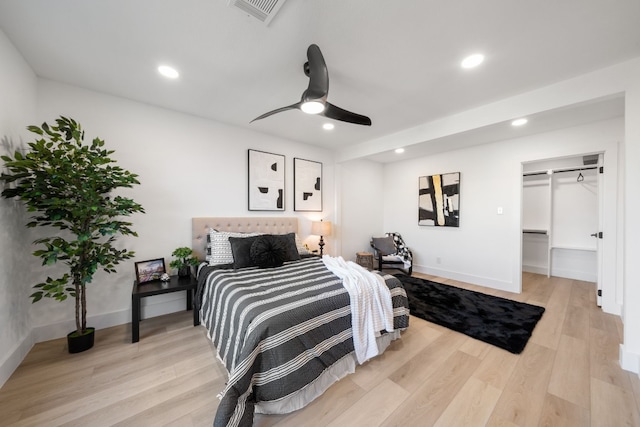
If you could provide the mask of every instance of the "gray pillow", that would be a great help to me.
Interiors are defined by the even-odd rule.
[[[255,240],[263,236],[253,236],[244,238],[232,237],[228,238],[231,247],[233,258],[233,265],[235,269],[258,266],[258,265],[251,257],[251,247]]]
[[[382,255],[386,255],[395,254],[397,250],[394,240],[390,235],[386,237],[373,237],[372,240],[374,248]]]

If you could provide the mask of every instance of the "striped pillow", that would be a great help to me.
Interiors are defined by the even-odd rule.
[[[219,232],[211,228],[209,235],[209,241],[207,251],[207,259],[211,266],[222,264],[232,264],[234,260],[230,242],[229,241],[229,237],[236,237],[240,238],[256,236],[263,233],[250,233],[228,232]]]

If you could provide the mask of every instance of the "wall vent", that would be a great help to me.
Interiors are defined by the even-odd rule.
[[[583,164],[586,165],[596,165],[598,162],[598,154],[593,154],[595,155],[587,155],[583,156]]]
[[[254,17],[262,22],[267,26],[275,16],[286,0],[228,0],[228,5],[238,8],[249,15]]]

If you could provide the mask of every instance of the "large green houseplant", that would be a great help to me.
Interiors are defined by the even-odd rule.
[[[36,140],[29,143],[26,152],[16,151],[12,156],[0,156],[5,163],[0,179],[6,183],[1,194],[6,198],[16,198],[22,201],[33,215],[27,227],[45,227],[47,236],[33,241],[41,247],[32,254],[42,259],[42,265],[53,265],[59,261],[67,265],[68,269],[61,278],[49,278],[33,287],[37,290],[30,296],[34,303],[46,297],[62,301],[69,296],[75,298],[75,312],[76,330],[69,335],[70,340],[75,336],[81,337],[91,334],[90,347],[93,343],[93,328],[87,328],[86,285],[92,281],[95,273],[101,268],[108,273],[115,272],[115,265],[134,256],[134,252],[117,248],[115,242],[118,235],[138,235],[131,228],[131,223],[121,219],[137,212],[144,212],[143,207],[131,199],[114,194],[114,190],[139,184],[136,175],[114,165],[115,161],[109,157],[114,152],[104,149],[104,140],[95,137],[90,144],[84,144],[84,132],[79,123],[69,118],[61,117],[56,120],[56,125],[28,126],[28,130],[37,135]],[[70,341],[69,352],[77,352],[72,350]]]

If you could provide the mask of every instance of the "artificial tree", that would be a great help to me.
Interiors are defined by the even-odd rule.
[[[121,219],[145,209],[131,199],[114,194],[114,189],[131,187],[138,183],[137,175],[114,165],[115,161],[109,157],[114,151],[104,149],[104,141],[95,137],[89,145],[84,144],[84,131],[75,120],[60,116],[53,127],[44,122],[40,127],[28,125],[27,129],[38,136],[35,141],[29,143],[26,152],[16,151],[13,156],[1,156],[6,171],[0,174],[0,179],[6,183],[2,197],[20,199],[33,214],[26,227],[45,227],[49,236],[37,239],[33,243],[42,247],[32,254],[41,258],[43,265],[52,265],[60,261],[69,267],[63,276],[56,279],[49,277],[44,281],[33,286],[36,290],[31,296],[33,304],[46,296],[63,302],[68,296],[75,297],[75,311],[76,331],[72,335],[84,335],[93,329],[86,326],[86,285],[91,282],[98,269],[102,269],[108,273],[116,272],[115,265],[134,256],[134,252],[117,248],[115,244],[117,235],[138,235],[131,228],[131,223]]]

